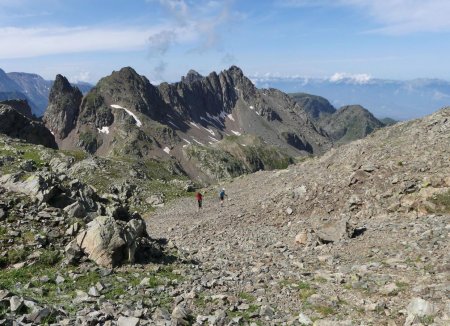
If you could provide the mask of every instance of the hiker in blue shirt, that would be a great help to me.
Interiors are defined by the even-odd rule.
[[[221,202],[221,206],[223,206],[225,196],[226,196],[225,192],[225,188],[222,188],[219,194],[219,197]]]

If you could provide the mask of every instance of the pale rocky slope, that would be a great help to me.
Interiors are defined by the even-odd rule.
[[[188,281],[178,292],[179,309],[190,309],[198,322],[221,325],[233,320],[240,323],[257,323],[266,325],[309,324],[308,319],[315,321],[315,325],[446,325],[450,324],[449,277],[450,263],[448,233],[450,226],[450,107],[420,120],[406,122],[378,131],[366,138],[330,151],[323,156],[277,172],[261,172],[238,179],[226,186],[229,196],[224,207],[220,208],[215,189],[208,189],[203,210],[196,212],[194,199],[182,199],[148,217],[148,230],[151,236],[167,237],[183,252],[198,263],[185,270]]]
[[[403,123],[378,131],[366,138],[277,172],[259,172],[224,184],[229,195],[223,208],[219,206],[216,189],[206,189],[204,209],[198,212],[193,197],[176,199],[154,213],[148,212],[148,207],[165,205],[162,189],[173,186],[171,198],[183,195],[193,186],[179,173],[176,166],[168,166],[165,172],[156,165],[142,165],[124,160],[89,157],[78,152],[62,152],[1,136],[0,142],[0,324],[111,325],[342,325],[448,325],[450,315],[449,291],[450,167],[449,156],[450,107],[422,119]],[[143,231],[141,219],[130,208],[146,212],[147,232]]]

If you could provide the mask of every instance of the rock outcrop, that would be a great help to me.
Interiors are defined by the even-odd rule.
[[[88,255],[89,259],[93,260],[98,265],[106,267],[115,267],[127,263],[134,263],[136,260],[136,252],[147,249],[141,245],[148,239],[144,221],[138,216],[134,216],[126,222],[114,218],[110,216],[99,216],[87,225],[87,230],[82,232],[77,236],[76,241],[77,245]]]
[[[32,120],[36,120],[36,118],[33,114],[31,108],[28,103],[27,100],[16,99],[12,99],[10,100],[6,100],[0,101],[0,105],[1,104],[7,105],[13,108],[20,113],[26,117]]]
[[[78,118],[81,101],[83,96],[81,92],[77,87],[73,87],[63,75],[57,75],[49,94],[49,104],[44,115],[44,122],[48,129],[49,129],[60,139],[64,139],[75,126],[76,120]]]
[[[8,104],[0,104],[0,132],[11,137],[25,140],[30,143],[43,145],[47,147],[57,148],[57,146],[54,137],[51,133],[41,122],[35,121],[20,112],[12,106]],[[21,102],[20,108],[26,115],[29,110],[23,107],[25,106],[24,102]]]

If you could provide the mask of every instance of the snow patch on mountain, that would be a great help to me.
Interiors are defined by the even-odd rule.
[[[110,131],[108,126],[105,126],[101,128],[97,128],[97,129],[100,133],[109,134]]]
[[[113,104],[109,106],[113,107],[111,108],[121,109],[125,110],[129,115],[133,117],[136,123],[137,127],[141,127],[142,125],[142,123],[135,114],[128,109],[116,104]]]
[[[190,126],[191,125],[199,129],[201,128],[195,123],[193,122],[190,122]]]

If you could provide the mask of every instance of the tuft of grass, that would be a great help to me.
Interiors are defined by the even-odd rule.
[[[305,303],[309,297],[316,293],[316,290],[313,288],[311,288],[310,284],[306,282],[300,282],[298,285],[300,299]]]
[[[53,266],[59,262],[62,258],[59,251],[55,250],[45,250],[38,259],[38,264],[42,266]]]
[[[8,259],[8,264],[10,265],[18,263],[23,261],[27,258],[30,253],[27,249],[23,248],[21,249],[17,249],[9,250],[7,255]]]
[[[322,277],[318,276],[320,277],[316,277],[315,280],[316,281],[319,283],[327,283],[328,281],[326,278]]]
[[[434,323],[434,321],[435,317],[433,316],[421,316],[423,317],[419,317],[420,322],[424,325],[430,325]]]
[[[336,313],[335,309],[329,306],[321,305],[315,305],[311,308],[317,312],[324,316],[325,317],[336,314]]]
[[[251,294],[244,292],[240,292],[238,295],[239,298],[248,302],[253,302],[257,299],[252,295]]]
[[[87,153],[82,151],[76,150],[60,150],[61,152],[67,156],[73,157],[75,160],[75,162],[78,162],[83,160],[87,158],[88,157]]]
[[[205,292],[204,294],[203,292],[198,294],[197,298],[194,299],[194,305],[199,308],[205,308],[207,303]]]
[[[243,311],[228,311],[227,314],[229,318],[242,317],[244,321],[248,323],[252,320],[252,322],[254,322],[258,325],[262,325],[257,321],[253,321],[251,317],[252,314],[259,310],[259,306],[254,304],[251,304],[247,310]]]
[[[429,201],[436,205],[436,210],[433,212],[429,212],[432,213],[450,213],[450,190],[444,193],[438,194],[437,194],[428,199],[430,200]]]
[[[30,149],[26,150],[22,156],[22,158],[25,160],[30,160],[34,161],[37,166],[42,166],[46,163],[41,159],[40,153],[38,150]]]

